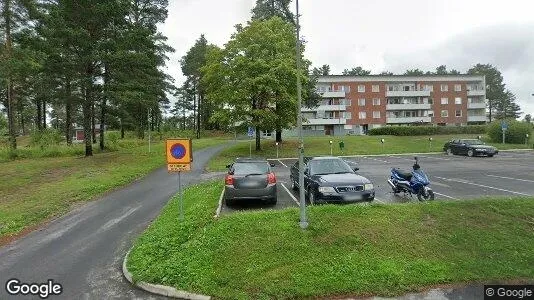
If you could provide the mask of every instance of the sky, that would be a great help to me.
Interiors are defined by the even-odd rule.
[[[359,0],[299,0],[301,36],[306,40],[306,57],[311,60],[314,66],[330,65],[332,74],[340,74],[344,69],[359,66],[377,73],[385,70],[401,74],[407,69],[419,68],[424,71],[434,71],[437,66],[444,64],[449,69],[457,69],[463,73],[477,63],[488,63],[494,65],[502,72],[506,86],[516,95],[523,112],[534,115],[534,10],[534,1],[528,0],[491,1],[485,0],[406,0],[402,1],[386,0],[363,1]],[[205,34],[208,42],[223,47],[235,30],[235,24],[245,24],[250,18],[256,0],[169,0],[169,17],[159,28],[168,38],[168,43],[175,49],[167,63],[167,72],[176,80],[175,84],[179,86],[184,80],[180,67],[179,60],[194,44],[201,34]],[[295,11],[294,0],[291,9]]]

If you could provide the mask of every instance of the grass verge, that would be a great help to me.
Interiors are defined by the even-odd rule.
[[[183,290],[213,296],[217,299],[266,299],[380,295],[393,296],[422,289],[437,284],[534,278],[534,234],[534,199],[488,199],[457,202],[445,202],[360,206],[356,205],[338,206],[329,205],[309,207],[310,228],[303,232],[298,226],[298,209],[259,211],[233,214],[216,220],[212,219],[223,184],[218,181],[187,188],[184,195],[186,222],[178,222],[178,202],[176,197],[163,209],[162,213],[135,243],[126,265],[136,280],[167,285]]]
[[[133,140],[130,148],[122,148],[114,152],[100,153],[88,158],[78,157],[62,157],[23,159],[0,163],[0,220],[0,244],[6,243],[15,235],[24,230],[40,224],[44,221],[61,215],[71,210],[73,205],[90,200],[110,190],[131,182],[164,165],[165,161],[163,142],[153,144],[149,154],[147,145],[137,146]],[[206,147],[224,143],[222,139],[202,139],[193,141],[193,149],[197,150]]]
[[[448,141],[455,138],[476,138],[476,135],[440,135],[436,136],[432,136],[432,143],[429,142],[429,136],[349,136],[331,137],[327,136],[315,137],[308,137],[304,140],[306,156],[321,155],[330,155],[330,146],[329,141],[332,140],[332,150],[333,155],[362,155],[383,154],[406,153],[417,153],[436,152],[443,151],[443,145]],[[233,146],[228,148],[221,152],[209,162],[208,168],[213,171],[225,171],[225,166],[230,163],[237,157],[249,157],[249,142],[240,142]],[[276,146],[274,140],[262,140],[262,151],[255,151],[255,142],[252,140],[252,155],[267,158],[277,158]],[[279,147],[278,157],[298,157],[297,148],[299,142],[295,139],[286,139]],[[512,149],[519,149],[528,148],[528,146],[523,144],[497,144],[487,143],[496,146],[499,150]],[[345,146],[343,154],[339,147],[339,142],[343,140]],[[385,140],[384,146],[381,142],[381,138]]]

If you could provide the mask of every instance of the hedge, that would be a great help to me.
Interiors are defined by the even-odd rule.
[[[526,139],[526,134],[530,135],[529,136],[529,140],[532,140],[532,126],[526,122],[522,122],[514,120],[507,120],[508,128],[506,131],[505,142],[515,144],[521,144],[525,143]],[[501,121],[495,121],[487,126],[487,131],[488,135],[493,142],[498,143],[502,143],[502,136]]]
[[[370,129],[368,132],[369,135],[386,135],[403,136],[426,135],[453,134],[484,134],[486,131],[486,125],[469,125],[467,126],[387,126],[378,128]]]

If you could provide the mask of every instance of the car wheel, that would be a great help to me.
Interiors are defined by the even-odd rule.
[[[453,153],[451,148],[447,148],[446,150],[446,154],[448,155],[452,155]]]
[[[291,189],[296,191],[297,189],[298,191],[298,187],[294,179],[295,178],[290,177],[291,183]]]
[[[312,188],[310,187],[308,190],[308,199],[310,204],[313,205],[315,204],[316,200],[315,193],[314,193]]]
[[[270,205],[276,205],[277,203],[277,198],[271,198],[266,202]]]
[[[235,204],[235,200],[233,199],[225,199],[225,202],[226,206],[234,206]]]
[[[473,149],[469,149],[467,152],[467,154],[469,157],[473,157],[474,155],[474,150]]]
[[[487,156],[489,157],[493,157],[495,155],[492,154],[490,155]]]

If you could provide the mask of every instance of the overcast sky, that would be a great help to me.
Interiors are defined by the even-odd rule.
[[[408,69],[434,70],[437,66],[443,64],[464,72],[477,62],[494,64],[502,72],[507,86],[517,97],[523,112],[534,115],[534,64],[534,1],[528,0],[489,1],[485,0],[407,0],[403,1],[385,0],[366,1],[356,0],[299,0],[302,35],[307,42],[305,55],[316,66],[329,63],[332,74],[339,74],[346,68],[361,66],[376,73],[386,70],[400,73]],[[167,72],[174,77],[178,86],[184,81],[178,61],[204,32],[208,41],[222,47],[234,31],[234,24],[247,23],[256,0],[169,0],[169,16],[166,23],[161,26],[161,30],[169,39],[169,43],[177,51],[170,56]]]

